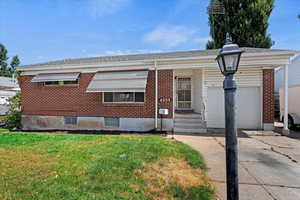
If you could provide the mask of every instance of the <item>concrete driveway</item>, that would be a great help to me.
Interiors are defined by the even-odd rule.
[[[271,131],[267,132],[263,131],[241,131],[239,134],[239,170],[240,192],[240,200],[300,200],[300,140],[295,138],[291,138],[283,136]],[[225,162],[224,135],[223,130],[210,130],[208,134],[196,135],[175,135],[175,139],[183,142],[198,150],[204,157],[208,166],[208,174],[216,190],[219,199],[226,199],[225,166]]]

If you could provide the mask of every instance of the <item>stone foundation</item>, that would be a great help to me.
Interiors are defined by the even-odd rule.
[[[66,125],[65,123],[64,116],[48,116],[26,115],[22,115],[22,120],[23,130],[95,130],[99,131],[103,130],[108,131],[106,130],[125,131],[132,131],[145,132],[153,130],[155,127],[155,118],[119,118],[120,120],[119,127],[106,127],[104,121],[104,117],[77,117],[77,125]],[[173,131],[173,119],[163,119],[163,124],[162,129],[165,131]],[[158,119],[158,130],[160,130],[160,119]]]

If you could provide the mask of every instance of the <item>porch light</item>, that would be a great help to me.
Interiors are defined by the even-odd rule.
[[[239,64],[241,55],[243,52],[239,47],[237,44],[232,44],[231,38],[230,37],[228,33],[227,34],[226,39],[226,43],[220,51],[216,59],[218,63],[221,73],[226,76],[232,74],[236,73],[236,72],[238,69]]]

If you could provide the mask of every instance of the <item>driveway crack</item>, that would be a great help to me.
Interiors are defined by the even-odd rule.
[[[281,152],[275,149],[275,148],[288,149],[294,149],[291,147],[289,147],[277,145],[271,144],[259,139],[255,138],[252,138],[260,142],[269,146],[270,146],[270,149],[264,148],[264,150],[271,150],[273,152],[283,156],[287,158],[291,161],[295,163],[298,163],[298,161],[291,156],[287,154]]]
[[[296,186],[277,185],[271,184],[266,184],[261,181],[260,180],[260,179],[250,172],[250,170],[244,164],[245,163],[246,164],[248,162],[253,162],[248,160],[247,160],[243,163],[243,161],[239,161],[239,165],[246,170],[247,173],[252,177],[253,177],[256,183],[239,182],[239,184],[244,185],[256,185],[262,187],[263,190],[269,195],[272,200],[280,200],[270,191],[269,190],[267,187],[278,187],[285,188],[300,189],[300,187]],[[298,163],[298,161],[293,158],[289,155],[279,151],[274,148],[283,149],[295,149],[291,147],[277,145],[271,144],[262,140],[255,138],[252,137],[252,139],[254,139],[270,147],[270,149],[264,148],[264,150],[268,150],[278,154],[287,158],[293,162],[296,163]],[[223,148],[225,149],[225,145],[220,142],[216,137],[213,137],[213,138],[216,142],[219,145]],[[225,183],[225,181],[215,180],[210,180],[213,182]]]
[[[218,141],[216,137],[213,137],[213,138],[217,143],[218,144],[223,148],[225,148],[225,144],[224,146],[219,140]]]
[[[257,185],[261,186],[270,197],[274,200],[278,200],[266,187],[267,185],[263,183],[255,176],[254,176],[246,166],[239,162],[239,163],[241,166],[242,167],[246,170],[248,174],[254,178],[258,184]]]
[[[249,175],[253,177],[256,181],[258,186],[261,186],[266,193],[274,200],[278,200],[278,199],[274,197],[274,195],[267,189],[265,184],[261,183],[259,179],[254,176],[254,175],[250,173],[249,169],[240,162],[239,161],[239,165],[245,169]],[[213,137],[213,138],[217,143],[218,144],[222,147],[225,148],[225,147],[221,142],[216,139],[218,138]]]
[[[289,155],[276,150],[274,149],[276,148],[271,147],[270,149],[271,151],[286,157],[290,160],[295,163],[298,163],[298,161],[293,158]]]
[[[263,143],[264,144],[268,145],[272,147],[282,148],[287,149],[293,149],[293,147],[282,146],[273,144],[271,144],[262,140],[256,138],[252,138]]]

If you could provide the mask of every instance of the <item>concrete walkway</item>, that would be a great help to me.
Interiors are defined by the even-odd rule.
[[[251,131],[244,131],[239,134],[239,170],[240,192],[240,200],[300,200],[300,140],[290,138],[282,136],[273,132]],[[208,134],[198,135],[175,135],[175,139],[184,142],[200,152],[204,157],[208,166],[208,176],[210,177],[218,195],[219,199],[226,200],[225,158],[224,139],[223,131],[211,130]]]

